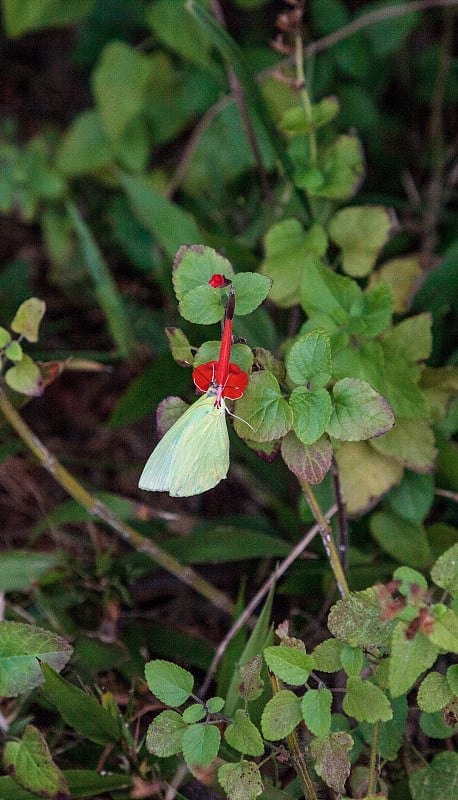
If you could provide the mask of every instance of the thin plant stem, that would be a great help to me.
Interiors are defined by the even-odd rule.
[[[373,727],[371,747],[370,755],[369,774],[368,788],[367,793],[369,797],[376,794],[376,786],[378,777],[377,768],[378,742],[379,737],[380,721],[376,721]]]
[[[199,696],[204,697],[208,690],[212,679],[221,660],[230,642],[238,632],[250,619],[256,608],[272,587],[302,553],[320,530],[319,525],[314,525],[298,543],[278,567],[271,574],[248,604],[241,615],[236,620],[216,650],[212,661],[200,690]],[[332,506],[326,513],[326,518],[330,520],[336,512],[337,506]]]
[[[346,596],[350,592],[346,578],[333,537],[331,528],[318,503],[308,482],[298,477],[301,488],[305,495],[311,510],[319,528],[322,539],[337,585],[339,591],[342,597]]]
[[[341,490],[340,478],[337,464],[334,458],[331,465],[333,481],[334,493],[338,510],[338,516],[337,514],[339,537],[338,545],[340,560],[345,574],[347,570],[348,552],[348,527],[347,518],[345,512],[345,505]]]
[[[299,740],[295,729],[286,738],[291,755],[291,759],[302,786],[304,796],[304,800],[318,800],[318,796],[312,779],[309,772]],[[282,685],[277,676],[271,673],[270,677],[273,694],[277,694],[282,689]]]
[[[216,607],[229,614],[233,614],[234,605],[227,595],[217,589],[195,572],[191,567],[182,565],[177,559],[167,553],[151,540],[143,536],[128,524],[118,518],[105,503],[88,492],[78,481],[50,452],[29,427],[7,398],[5,392],[0,387],[0,411],[27,447],[35,456],[41,464],[62,487],[71,496],[90,514],[99,519],[107,525],[122,539],[139,552],[143,552],[162,568],[193,589]]]
[[[313,166],[317,161],[317,146],[315,130],[313,126],[313,110],[306,82],[303,63],[304,56],[303,51],[303,42],[301,32],[295,33],[295,62],[298,87],[300,87],[300,95],[307,122],[310,124],[310,132],[308,138],[310,150],[310,161]]]

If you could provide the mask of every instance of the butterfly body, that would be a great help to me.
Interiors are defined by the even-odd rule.
[[[215,401],[215,388],[210,386],[207,394],[191,405],[166,433],[160,441],[147,461],[139,481],[139,488],[151,491],[167,491],[172,496],[189,496],[199,494],[212,488],[227,476],[229,465],[229,439],[226,420],[226,408],[223,398],[218,406]]]

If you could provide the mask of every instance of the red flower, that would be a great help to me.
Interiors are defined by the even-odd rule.
[[[228,373],[223,385],[222,397],[232,400],[240,398],[243,394],[246,388],[248,381],[248,374],[242,370],[235,363],[229,363]],[[213,382],[215,383],[216,368],[218,363],[217,361],[211,361],[196,367],[193,371],[192,376],[197,389],[203,393],[207,392]]]
[[[231,282],[227,280],[224,275],[220,274],[214,274],[210,279],[208,282],[213,288],[221,288]]]

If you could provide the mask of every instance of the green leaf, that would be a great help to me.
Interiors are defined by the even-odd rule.
[[[341,135],[320,155],[318,165],[323,175],[323,182],[321,186],[309,191],[311,196],[320,197],[337,200],[345,200],[351,197],[357,190],[365,174],[364,157],[359,139],[353,135]],[[296,184],[301,185],[300,179]]]
[[[421,712],[420,717],[420,729],[427,737],[438,739],[448,739],[452,736],[458,734],[458,724],[447,725],[444,719],[444,713],[446,709],[430,714],[426,712]],[[456,712],[458,709],[455,709],[455,720],[456,718]]]
[[[173,259],[182,242],[195,243],[201,240],[197,226],[191,217],[183,211],[181,207],[161,195],[145,177],[129,175],[119,171],[118,178],[125,192],[133,212],[146,229],[151,232],[169,257]]]
[[[328,619],[328,628],[339,640],[353,647],[367,648],[384,646],[390,643],[391,635],[396,623],[392,620],[386,621],[382,619],[380,602],[378,599],[376,587],[371,587],[368,589],[348,595],[334,605],[331,609]]]
[[[393,302],[391,290],[389,285],[385,280],[372,287],[366,289],[362,295],[350,308],[350,318],[348,328],[349,333],[367,338],[372,338],[386,331],[387,328],[391,321],[393,310]]]
[[[18,37],[29,31],[39,30],[44,28],[68,25],[74,25],[89,14],[96,0],[2,0],[5,28],[8,36],[14,38]]]
[[[301,703],[303,719],[312,734],[320,738],[324,738],[330,732],[331,724],[331,716],[332,694],[328,688],[321,689],[309,689],[303,697]]]
[[[207,37],[202,34],[200,27],[189,15],[183,13],[183,0],[157,0],[146,7],[146,21],[160,41],[184,59],[189,61],[204,69],[208,69],[211,65],[210,52],[210,47]]]
[[[441,588],[451,593],[453,597],[458,596],[458,542],[444,552],[435,562],[431,570],[431,577],[435,584]]]
[[[40,396],[43,391],[43,383],[41,374],[39,368],[27,354],[24,354],[20,362],[9,368],[5,374],[5,380],[9,387],[15,391],[28,396]]]
[[[259,769],[255,762],[242,760],[238,763],[226,763],[221,766],[218,771],[218,780],[227,795],[228,800],[253,800],[261,794],[264,788]]]
[[[371,288],[380,281],[387,282],[391,289],[395,313],[400,314],[404,314],[410,309],[411,299],[418,282],[423,274],[423,270],[421,266],[419,256],[415,254],[391,259],[383,263],[381,267],[370,275],[369,284]]]
[[[146,739],[146,746],[149,752],[164,758],[172,756],[182,752],[182,744],[183,734],[188,726],[183,720],[180,714],[170,709],[159,713],[150,724],[148,728]]]
[[[188,767],[193,768],[199,766],[207,766],[217,757],[221,738],[220,731],[216,725],[197,723],[187,727],[183,734],[183,756]]]
[[[268,232],[264,239],[265,257],[261,267],[262,274],[270,277],[273,282],[269,300],[282,307],[291,307],[299,302],[298,296],[304,273],[304,261],[308,255],[317,257],[323,256],[327,248],[327,237],[323,227],[314,224],[306,233],[298,219],[287,219],[275,224]]]
[[[393,719],[380,723],[378,733],[378,739],[377,743],[381,758],[388,760],[394,761],[396,758],[404,739],[405,733],[405,727],[409,710],[406,696],[402,696],[392,700],[391,704],[393,711]],[[363,733],[365,741],[371,746],[374,728],[370,723],[360,723],[359,728]]]
[[[281,451],[282,457],[289,469],[298,477],[312,484],[317,484],[321,482],[327,473],[332,463],[333,452],[330,440],[327,436],[323,436],[317,441],[310,445],[306,445],[300,441],[294,432],[290,431],[282,440],[281,445]]]
[[[11,329],[16,333],[21,334],[28,342],[37,342],[39,337],[39,327],[46,310],[46,306],[45,302],[35,297],[31,297],[23,302],[18,309],[11,324]]]
[[[2,349],[6,347],[11,340],[11,337],[9,333],[6,329],[1,326],[0,327],[0,348]]]
[[[230,362],[238,365],[245,372],[250,373],[253,365],[253,351],[245,344],[237,343],[231,346]],[[209,341],[204,343],[199,347],[194,356],[194,366],[206,363],[209,361],[218,361],[221,344],[221,340],[217,341]]]
[[[454,695],[445,675],[437,672],[430,672],[425,677],[418,688],[417,697],[417,702],[420,709],[429,713],[432,713],[440,710],[450,702]]]
[[[186,724],[200,722],[206,716],[206,712],[204,706],[199,703],[194,703],[186,708],[183,712],[182,715],[183,722],[188,723]]]
[[[428,639],[437,647],[444,651],[458,654],[458,615],[450,608],[444,610],[443,614],[440,606],[433,607],[434,617],[434,626],[433,631],[427,634]]]
[[[369,681],[356,676],[350,676],[347,681],[346,693],[343,702],[343,710],[348,716],[353,717],[359,721],[373,723],[380,721],[386,721],[391,719],[393,714],[390,703],[386,695],[375,685]]]
[[[263,659],[261,654],[257,654],[245,664],[239,667],[241,681],[238,688],[240,696],[249,702],[256,700],[262,693],[264,686],[264,682],[261,676],[263,668]]]
[[[193,365],[194,361],[194,357],[189,340],[180,328],[168,327],[165,331],[172,356],[175,362],[181,366],[186,366]]]
[[[223,709],[225,701],[223,697],[215,696],[210,698],[206,701],[205,706],[210,713],[214,714],[218,713]]]
[[[428,419],[404,418],[396,416],[396,425],[384,435],[371,441],[371,446],[380,453],[395,460],[404,466],[419,473],[428,473],[434,471],[437,453],[434,434]]]
[[[352,277],[366,277],[374,267],[381,250],[398,229],[399,225],[393,211],[380,206],[363,206],[349,206],[338,211],[332,218],[328,226],[328,231],[331,239],[342,250],[342,265],[345,272]]]
[[[405,469],[403,480],[400,485],[391,491],[389,497],[389,504],[398,515],[413,523],[421,523],[429,512],[434,501],[434,476],[419,474]]]
[[[152,64],[149,57],[129,45],[125,42],[113,40],[105,46],[92,76],[93,90],[101,120],[107,134],[113,140],[119,139],[123,133],[129,121],[140,113],[143,109],[152,76]]]
[[[245,755],[255,756],[254,757],[263,755],[264,751],[264,745],[260,734],[257,728],[251,721],[244,710],[238,708],[235,713],[235,718],[233,722],[229,724],[224,733],[224,737],[229,745]]]
[[[444,752],[435,756],[430,764],[415,771],[409,776],[409,785],[413,800],[436,800],[441,797],[446,798],[451,798],[458,794],[458,754],[453,752]]]
[[[211,523],[207,525],[201,524],[184,540],[177,539],[169,541],[164,545],[164,549],[183,563],[209,563],[216,564],[240,560],[242,551],[244,559],[285,557],[290,551],[290,544],[279,537],[273,536],[258,529],[249,527],[248,523],[242,526],[238,525],[218,524]],[[241,548],[240,536],[243,536],[243,552]]]
[[[309,389],[317,389],[324,386],[330,381],[332,374],[330,339],[324,330],[316,330],[297,339],[289,351],[286,360],[287,373],[291,381],[296,384],[306,384]]]
[[[310,318],[317,313],[329,315],[340,327],[348,323],[351,308],[362,298],[362,291],[356,282],[348,277],[337,274],[327,267],[321,259],[312,254],[303,258],[302,265],[302,276],[300,289],[301,305]]]
[[[270,741],[274,741],[282,739],[288,736],[301,721],[302,717],[300,700],[292,691],[285,689],[281,689],[267,703],[262,714],[261,723],[262,731],[264,738]]]
[[[65,770],[63,773],[70,788],[72,800],[79,800],[121,790],[127,790],[131,787],[132,781],[130,777],[123,774],[115,773],[103,775],[95,770]],[[0,780],[0,797],[4,800],[36,800],[37,795],[21,788],[13,778],[2,776]]]
[[[393,574],[393,580],[400,581],[399,591],[405,596],[407,596],[412,592],[412,588],[415,584],[426,591],[428,588],[428,584],[424,576],[416,570],[406,566],[401,566],[396,569]]]
[[[5,356],[11,361],[18,362],[22,360],[24,354],[23,350],[18,340],[14,340],[9,342],[4,349]]]
[[[314,762],[314,768],[316,772],[325,782],[332,789],[339,794],[343,794],[345,790],[345,783],[350,774],[351,765],[349,753],[354,745],[354,741],[349,733],[343,731],[331,732],[324,738],[318,738],[311,741],[310,745],[310,753]]]
[[[57,767],[52,758],[50,751],[42,734],[33,725],[27,725],[20,742],[6,742],[4,753],[4,764],[6,769],[21,786],[38,795],[44,795],[48,798],[59,800],[65,800],[70,798],[70,791],[64,775]]]
[[[305,135],[318,128],[329,123],[338,115],[340,108],[339,100],[335,97],[325,97],[318,103],[312,105],[312,113],[311,118],[305,112],[304,108],[300,105],[287,109],[283,114],[279,123],[279,127],[283,130],[288,133]]]
[[[382,548],[396,560],[416,569],[423,569],[431,564],[431,553],[426,532],[422,525],[411,523],[391,512],[380,512],[373,515],[370,520],[370,529],[373,536]]]
[[[341,664],[348,677],[355,676],[359,676],[363,666],[363,655],[361,649],[352,647],[348,645],[345,645],[340,654]]]
[[[99,114],[93,109],[89,109],[74,117],[63,137],[57,155],[56,164],[58,171],[69,177],[91,173],[108,165],[113,159],[113,152],[111,142],[102,124]]]
[[[359,441],[378,436],[390,429],[394,423],[394,414],[388,402],[366,382],[353,378],[344,378],[336,383],[333,388],[333,410],[327,426],[327,432],[335,438],[350,441]]]
[[[432,350],[432,318],[430,313],[425,313],[413,316],[403,320],[392,328],[384,338],[384,343],[385,349],[392,350],[401,355],[406,359],[413,363],[426,360],[430,357]]]
[[[335,455],[339,471],[342,493],[346,500],[347,514],[361,514],[374,506],[380,496],[385,494],[395,485],[401,482],[403,474],[403,468],[392,459],[383,456],[374,450],[371,443],[363,442],[344,442],[336,451]]]
[[[18,592],[24,591],[30,587],[33,583],[37,583],[49,571],[54,568],[61,566],[63,562],[62,554],[58,552],[50,553],[44,553],[23,550],[19,551],[10,550],[0,553],[0,591],[7,592],[13,591]]]
[[[231,280],[234,276],[234,271],[231,262],[221,255],[213,248],[198,244],[186,244],[179,247],[173,262],[173,283],[176,296],[179,302],[190,291],[199,287],[203,284],[207,284],[214,274],[222,275]],[[218,290],[219,296],[222,296],[222,291]],[[236,311],[238,298],[236,296]]]
[[[95,285],[96,294],[100,305],[104,312],[109,329],[121,357],[126,357],[130,351],[132,337],[125,307],[113,277],[98,245],[93,236],[92,232],[83,219],[77,207],[69,200],[66,207],[70,221],[77,235],[84,263]]]
[[[171,662],[162,660],[154,660],[149,662],[145,666],[145,676],[150,690],[161,702],[174,707],[178,707],[187,701],[192,692],[194,684],[194,679],[191,673],[179,666]]]
[[[45,661],[40,664],[45,682],[43,688],[47,697],[57,708],[64,721],[78,733],[93,742],[103,745],[111,744],[120,740],[121,736],[121,730],[119,720],[115,719],[104,707],[91,696],[74,685],[65,680],[50,666]]]
[[[324,388],[319,388],[310,392],[305,386],[299,386],[294,389],[290,396],[289,402],[293,415],[293,422],[294,430],[298,438],[306,445],[311,445],[318,441],[323,435],[329,424],[333,408],[329,392]]]
[[[269,293],[272,286],[272,280],[264,275],[251,272],[245,272],[234,275],[233,284],[236,298],[235,315],[244,315],[252,313],[265,299]]]
[[[279,645],[267,647],[264,651],[264,657],[270,670],[284,682],[294,686],[299,686],[305,684],[310,674],[314,667],[313,657],[305,653],[304,651],[291,646]]]
[[[21,623],[0,621],[0,694],[7,697],[12,697],[29,692],[37,686],[43,683],[43,678],[40,670],[39,661],[46,662],[60,670],[67,664],[73,651],[72,647],[62,638],[40,628]]]
[[[333,673],[339,671],[342,667],[340,658],[343,646],[341,642],[337,639],[331,638],[322,642],[315,647],[312,654],[314,661],[314,669],[317,671],[322,671],[328,673]]]
[[[235,403],[237,418],[234,418],[234,427],[238,435],[251,441],[258,442],[272,441],[285,435],[292,426],[292,413],[287,401],[282,398],[280,388],[276,379],[271,373],[261,371],[251,375],[246,391],[242,398]]]
[[[179,310],[182,317],[196,324],[212,324],[219,321],[224,315],[224,307],[221,301],[220,290],[214,288],[207,284],[203,284],[187,292],[179,303]]]
[[[393,633],[391,647],[391,654],[389,666],[389,686],[392,697],[397,697],[407,693],[421,674],[432,666],[438,655],[438,648],[419,630],[411,640],[406,637],[406,624],[398,620]]]

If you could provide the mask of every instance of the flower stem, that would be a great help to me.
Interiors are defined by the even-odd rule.
[[[332,530],[323,513],[312,491],[310,484],[304,480],[299,478],[299,482],[307,500],[314,517],[319,527],[322,539],[337,585],[339,591],[342,597],[349,594],[349,588],[332,534]]]
[[[0,387],[0,410],[17,434],[42,465],[52,476],[83,508],[106,524],[121,538],[139,552],[143,552],[161,567],[192,588],[216,607],[232,615],[234,608],[233,603],[227,595],[217,589],[199,575],[190,566],[184,566],[176,559],[115,515],[106,504],[89,493],[65,467],[55,458],[29,427],[7,398],[5,392]]]

